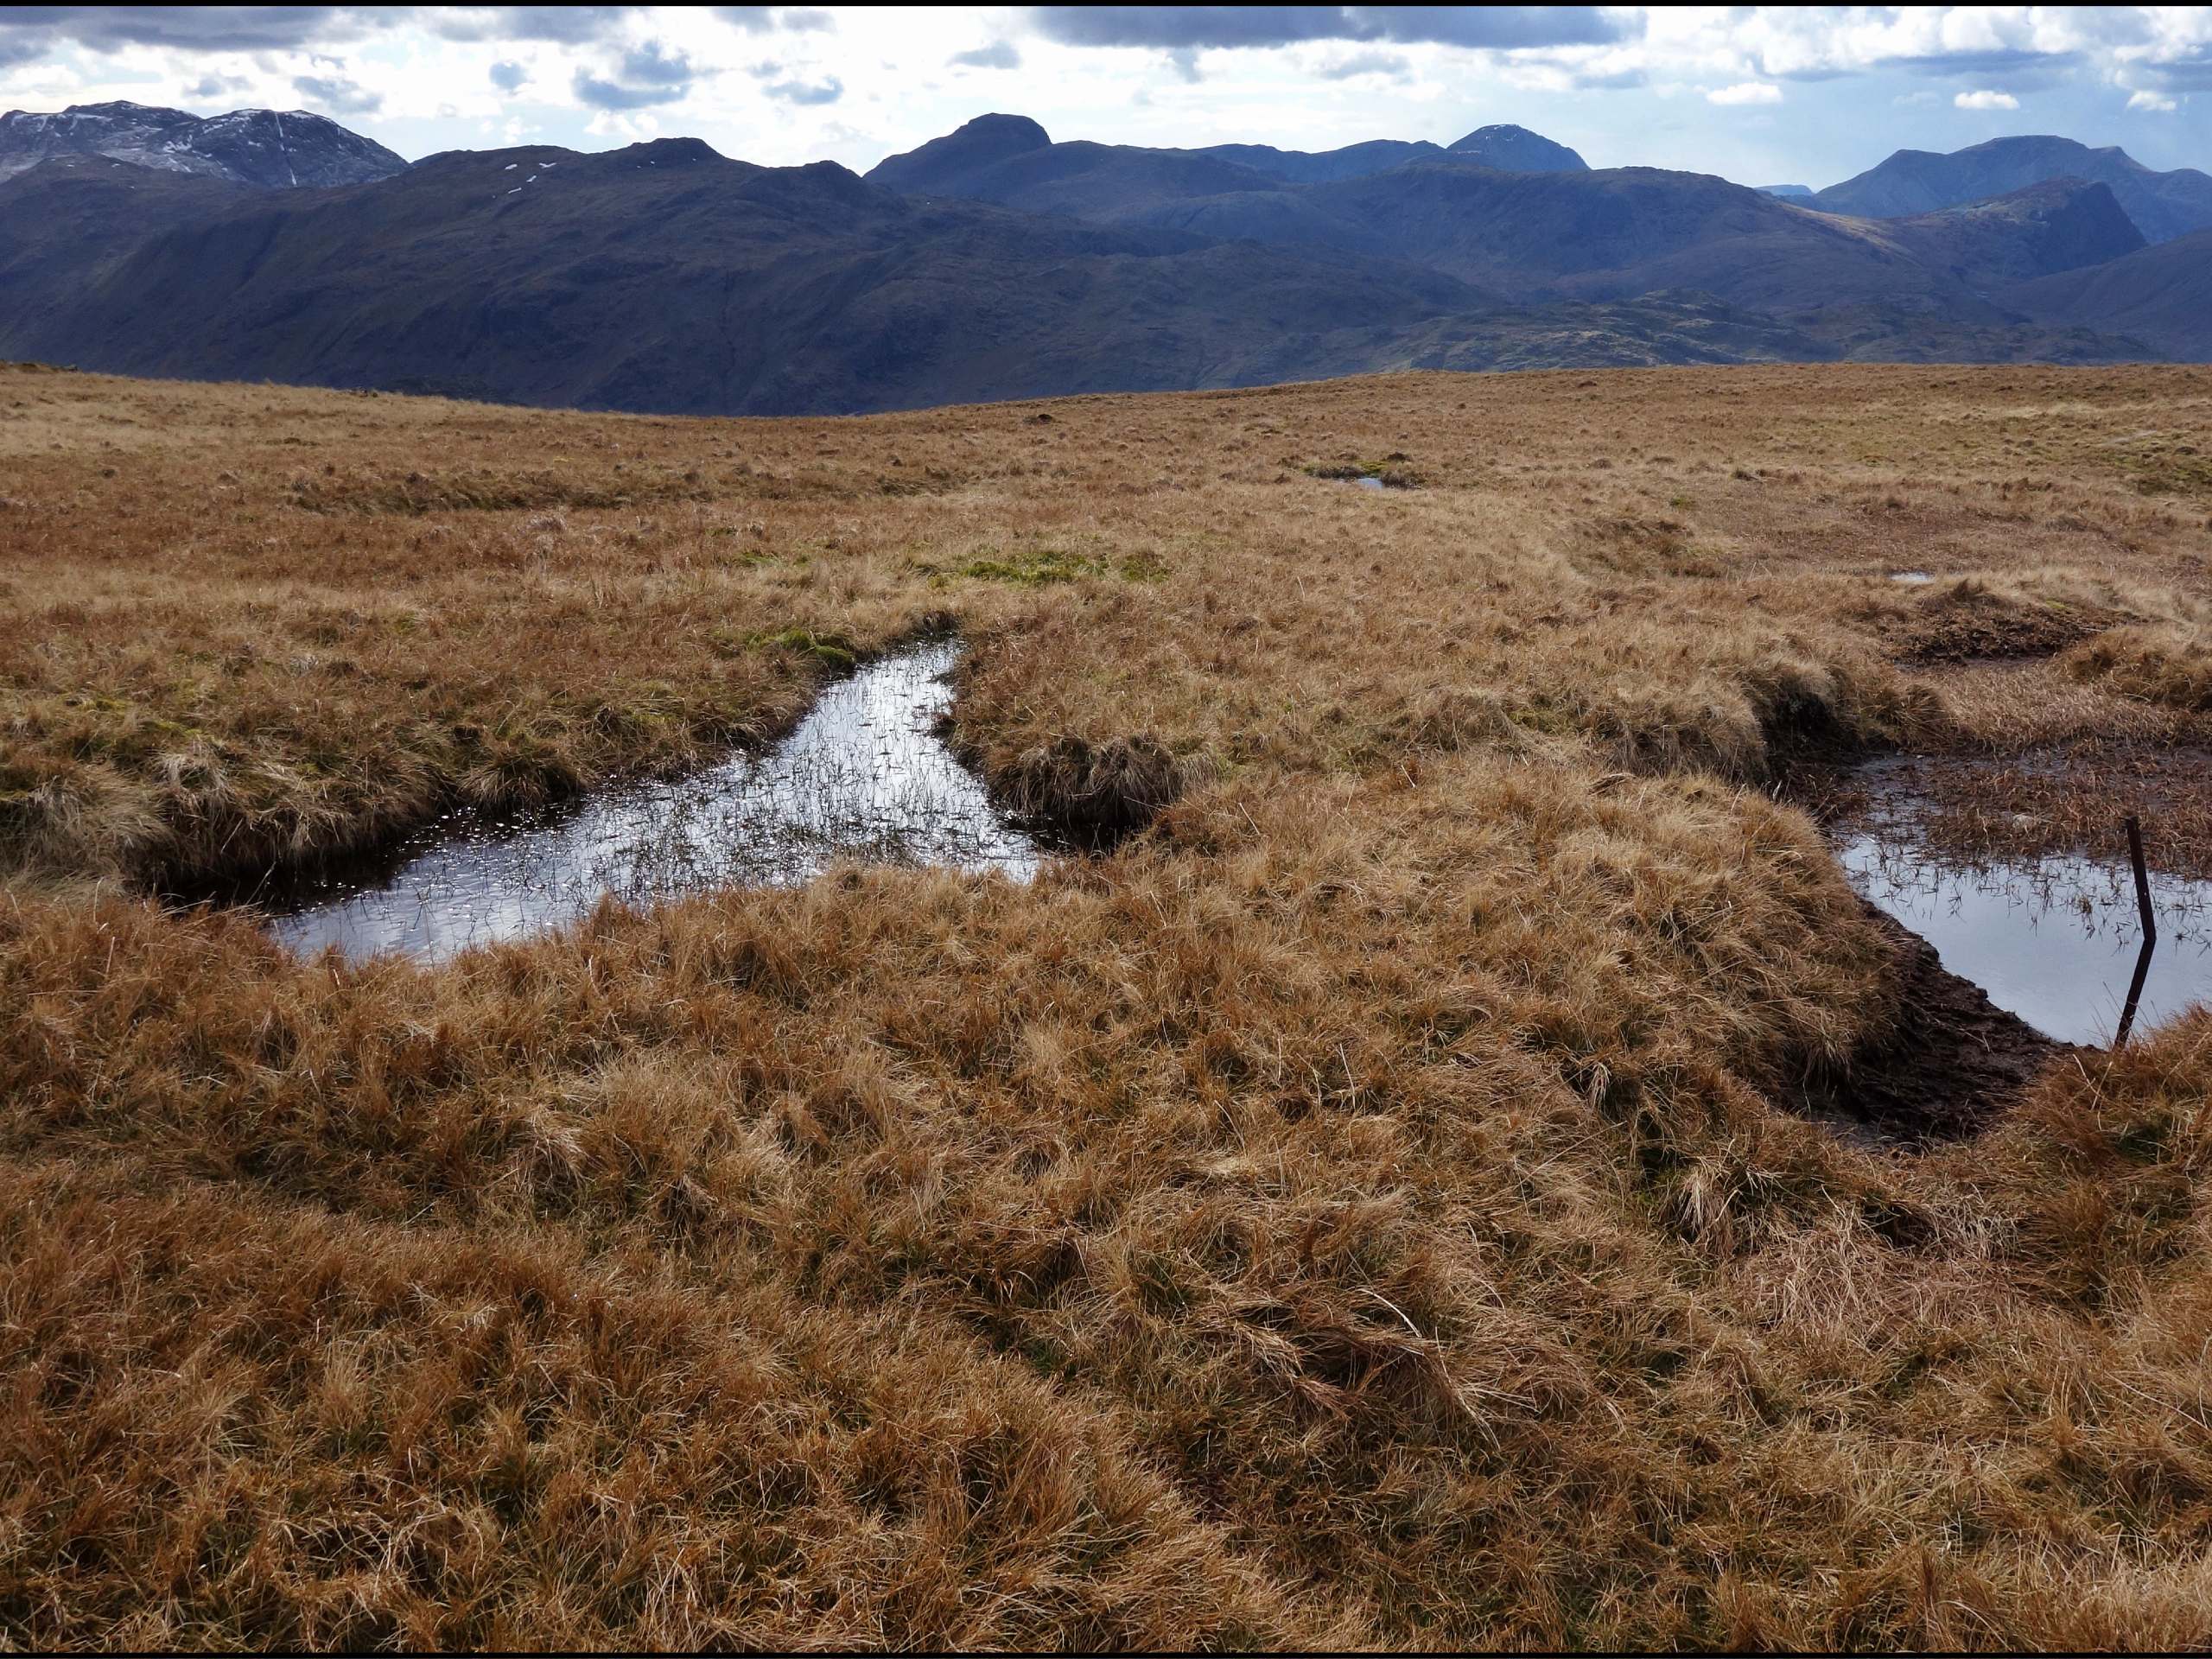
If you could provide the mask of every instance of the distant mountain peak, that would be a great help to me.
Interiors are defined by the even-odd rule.
[[[1877,167],[1818,193],[1815,201],[1824,211],[1877,219],[1931,213],[2008,194],[2031,185],[2068,177],[2108,185],[2124,211],[2150,242],[2161,242],[2212,225],[2212,176],[2190,168],[2162,172],[2142,165],[2117,145],[2095,148],[2056,135],[2023,134],[1993,138],[1952,153],[1897,149]]]
[[[2077,140],[2054,134],[2017,134],[2001,136],[1981,141],[1956,153],[1995,151],[2031,147],[2047,147],[2078,154],[2124,155],[2119,145],[2093,147]]]
[[[956,179],[1010,157],[1051,147],[1052,141],[1043,125],[1027,117],[1001,113],[988,113],[971,119],[952,132],[930,141],[908,152],[887,158],[865,175],[868,182],[901,192],[922,194],[940,193]]]
[[[1012,142],[1020,142],[1024,148],[1040,147],[1051,142],[1046,128],[1029,117],[994,111],[975,118],[956,130],[956,133],[989,135]]]
[[[1455,150],[1476,148],[1491,143],[1541,137],[1529,130],[1513,124],[1491,124],[1475,130],[1446,147]]]
[[[694,137],[664,137],[630,144],[620,152],[639,161],[646,161],[657,165],[679,165],[725,160],[723,156],[703,140]]]
[[[1516,124],[1496,124],[1474,130],[1446,148],[1452,153],[1504,171],[1540,172],[1587,171],[1587,162],[1574,150]]]
[[[15,111],[0,116],[0,179],[22,172],[51,159],[96,155],[157,170],[213,177],[265,188],[337,186],[368,182],[399,173],[408,165],[401,156],[327,118],[302,111],[239,110],[206,118],[173,109],[113,99],[45,113]]]

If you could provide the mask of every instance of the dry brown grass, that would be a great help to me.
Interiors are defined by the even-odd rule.
[[[2212,713],[2212,646],[2199,634],[2170,627],[2115,629],[2069,652],[2064,666],[2077,680],[2105,683],[2126,696],[2196,715]]]
[[[0,372],[0,1640],[35,1645],[2188,1645],[2210,1641],[2212,1015],[2063,1065],[1977,1141],[1916,1156],[1865,1150],[1773,1103],[1895,1021],[1891,962],[1804,817],[1765,789],[1802,756],[1897,741],[2001,760],[2042,744],[2204,742],[2198,714],[2073,657],[1929,662],[1929,620],[2071,614],[2150,633],[2200,626],[2207,505],[2139,493],[2128,444],[2204,442],[2212,378],[2199,370],[1785,370],[1399,379],[850,420],[696,423]],[[134,887],[370,841],[457,799],[517,800],[688,761],[790,721],[825,670],[947,613],[969,633],[956,734],[1001,791],[1052,813],[1167,803],[1151,833],[1018,885],[930,872],[849,871],[794,893],[734,893],[428,969],[292,961],[238,915],[163,912]],[[1375,493],[1307,476],[1308,465],[1397,454],[1421,486]]]

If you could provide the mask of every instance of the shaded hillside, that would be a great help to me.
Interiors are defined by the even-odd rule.
[[[1865,363],[2088,365],[2143,361],[2158,355],[2144,342],[2122,333],[2056,321],[2024,321],[2013,311],[1993,307],[1978,317],[1964,317],[1872,301],[1808,308],[1779,315],[1775,320],[1817,343],[1825,354],[1844,360]]]
[[[2212,361],[2212,229],[2148,247],[2107,264],[2045,277],[2010,289],[2001,296],[2004,302],[2024,314],[2055,323],[2096,327],[2138,337],[2160,354],[2191,362]]]
[[[1865,302],[1957,311],[1976,325],[2000,320],[1978,296],[1984,289],[2131,251],[2140,240],[2107,194],[2075,203],[2078,188],[1901,232],[1820,213],[1707,175],[1642,168],[1590,171],[1573,153],[1518,128],[1484,129],[1453,147],[1357,145],[1359,172],[1298,181],[1352,165],[1351,150],[1307,157],[1253,145],[1176,151],[1049,140],[1041,126],[1020,118],[990,115],[882,165],[869,178],[912,193],[964,196],[1025,211],[1421,264],[1516,299],[1615,299],[1661,289],[1699,289],[1733,304],[1766,308]],[[1490,155],[1533,162],[1572,157],[1552,171],[1510,170],[1483,163]],[[1364,164],[1395,156],[1411,157],[1376,172]]]
[[[1708,295],[1679,290],[1599,303],[1566,302],[1501,308],[1478,319],[1447,318],[1407,331],[1411,350],[1403,367],[1467,372],[1827,361],[1842,354],[1836,346],[1799,325],[1726,304]]]
[[[1375,140],[1320,152],[1285,150],[1264,144],[1227,143],[1169,152],[1207,157],[1236,164],[1274,180],[1292,183],[1325,182],[1369,175],[1418,160],[1440,157],[1449,153],[1445,147],[1424,141]]]
[[[1882,228],[1885,235],[1929,268],[1948,273],[1980,294],[2011,283],[2106,263],[2142,249],[2146,241],[2106,184],[2063,180],[2034,185],[1998,198],[1931,213],[1886,221]]]
[[[2141,165],[2117,147],[2092,149],[2074,140],[2048,136],[2024,136],[1995,139],[1948,155],[1899,149],[1875,168],[1816,194],[1816,205],[1827,211],[1871,218],[1891,218],[1925,213],[2005,194],[2047,181],[2069,177],[2107,185],[2146,240],[2156,243],[2212,226],[2212,176],[2190,168],[2163,173]]]
[[[1320,183],[1369,175],[1418,161],[1453,158],[1507,171],[1587,171],[1587,164],[1576,150],[1515,124],[1497,124],[1476,130],[1446,147],[1422,141],[1371,141],[1321,152],[1289,151],[1262,144],[1227,144],[1210,146],[1191,152],[1236,162],[1289,183]]]
[[[1901,242],[1861,223],[1809,212],[1715,177],[1640,168],[1573,173],[1513,174],[1440,161],[1334,185],[1251,191],[1182,203],[1149,213],[1144,222],[1208,236],[1332,248],[1422,264],[1513,297],[1613,299],[1666,289],[1700,289],[1736,304],[1762,307],[1875,297],[1923,305],[1979,305],[1948,272],[1925,265]]]
[[[54,307],[102,280],[146,236],[211,219],[257,194],[248,187],[212,177],[156,172],[99,156],[72,156],[46,162],[0,183],[0,332],[32,324],[40,308]]]
[[[181,111],[117,101],[72,106],[53,114],[10,111],[0,117],[0,179],[57,158],[107,157],[158,170],[194,175],[264,188],[327,188],[386,178],[406,168],[403,157],[324,117],[299,111],[242,110],[205,119]]]
[[[1183,202],[1230,194],[1285,188],[1281,181],[1243,164],[1205,151],[1159,149],[1080,142],[1014,147],[1010,129],[976,136],[984,142],[965,142],[969,128],[932,143],[952,146],[931,156],[925,149],[893,160],[911,165],[894,168],[888,161],[866,176],[868,182],[911,195],[953,197],[990,203],[1027,213],[1055,214],[1112,225],[1145,222]]]
[[[1240,385],[1395,365],[1413,349],[1398,336],[1414,324],[1484,311],[1488,296],[1438,274],[1331,254],[1219,246],[1161,231],[1122,231],[1011,214],[978,203],[913,201],[871,188],[833,164],[770,170],[723,159],[696,141],[664,141],[594,156],[539,149],[434,156],[384,185],[210,207],[202,181],[145,172],[87,197],[66,247],[41,262],[18,247],[19,300],[0,320],[0,353],[130,372],[420,389],[531,403],[722,413],[877,409],[1069,391]],[[25,223],[15,208],[55,188],[44,169],[0,186],[0,223]],[[134,246],[136,220],[150,201],[170,226]],[[99,267],[97,281],[76,283],[70,265]]]
[[[1489,368],[1861,358],[2103,360],[2148,352],[2074,316],[2024,323],[1984,291],[2138,242],[2102,186],[2048,188],[1970,212],[1878,223],[1808,211],[1714,178],[1647,169],[1515,174],[1446,158],[1328,184],[1291,186],[1214,156],[1040,143],[1042,129],[1005,117],[907,159],[909,177],[997,181],[1023,207],[878,188],[829,162],[779,170],[722,158],[698,140],[668,140],[592,156],[540,147],[434,156],[386,180],[325,191],[265,191],[97,159],[53,160],[0,185],[0,354],[126,372],[432,391],[506,402],[690,413],[848,412],[1077,392],[1239,386],[1414,366]]]

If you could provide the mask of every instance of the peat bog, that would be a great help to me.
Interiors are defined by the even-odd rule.
[[[2212,372],[1828,366],[1376,378],[1270,389],[952,408],[842,420],[679,420],[0,369],[0,1646],[2200,1648],[2210,1640],[2212,1017],[2175,982],[2120,1050],[2012,994],[2000,967],[2131,943],[2093,882],[1980,970],[1946,936],[1953,904],[1854,866],[1857,834],[1948,869],[2079,874],[2139,815],[2162,894],[2211,879],[2212,495],[2126,456],[2212,448]],[[436,950],[302,955],[238,907],[163,906],[159,893],[317,869],[394,847],[442,928],[501,936],[449,956],[405,883],[326,895]],[[809,721],[866,739],[870,767],[799,766]],[[1414,480],[1388,500],[1314,483],[1313,459]],[[1091,856],[1039,858],[1007,823],[1091,831]],[[2107,1014],[2103,959],[2065,969],[2081,1014]],[[870,663],[915,677],[862,728]],[[1794,781],[1826,765],[1885,826]],[[936,625],[958,632],[958,661],[899,655]],[[2161,917],[2177,968],[2197,923]]]

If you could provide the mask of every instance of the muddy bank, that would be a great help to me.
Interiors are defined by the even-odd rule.
[[[1143,735],[1096,742],[1069,735],[1026,751],[991,781],[994,798],[1045,844],[1072,850],[1104,851],[1145,828],[1185,791],[1194,771],[1154,738]]]
[[[1976,578],[1964,577],[1943,586],[1919,570],[1892,574],[1891,581],[1923,592],[1892,632],[1893,649],[1899,663],[1917,666],[2001,663],[2047,658],[2115,624],[2120,614],[2109,607],[2071,606],[1993,592]]]
[[[1921,1143],[1976,1134],[2022,1095],[2050,1062],[2082,1050],[2044,1035],[1994,1003],[1979,986],[1945,969],[1936,948],[1869,902],[1865,912],[1893,945],[1900,1014],[1881,1041],[1864,1046],[1841,1067],[1815,1070],[1789,1087],[1786,1104],[1810,1116],[1891,1141]]]

